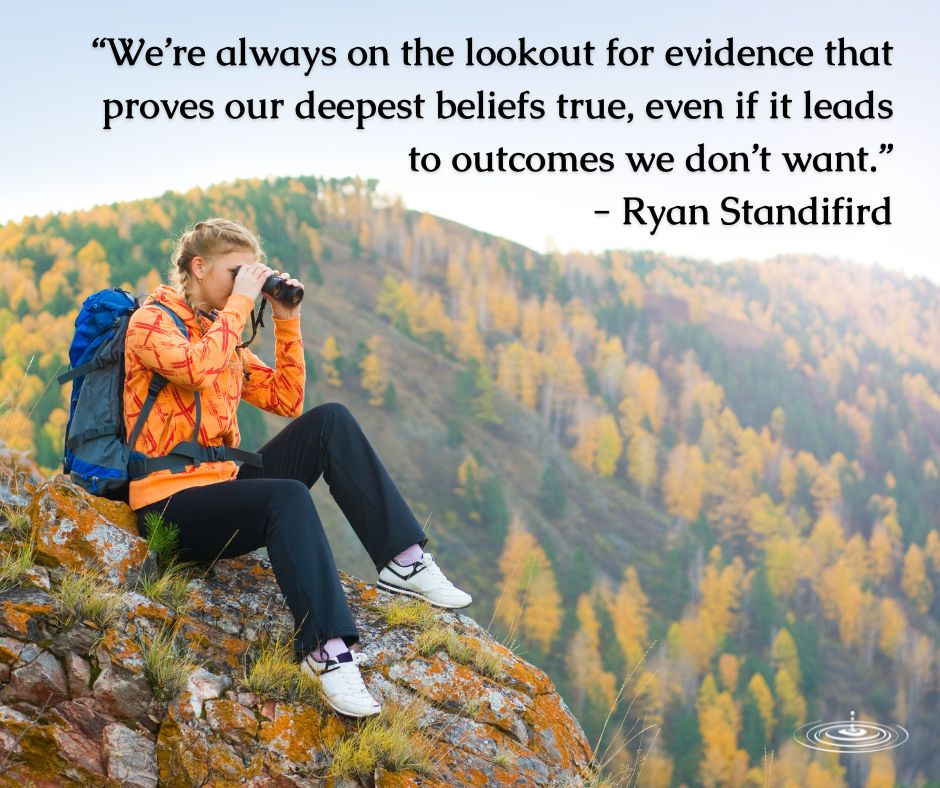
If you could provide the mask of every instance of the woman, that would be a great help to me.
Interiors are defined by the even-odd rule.
[[[258,451],[264,461],[261,468],[224,459],[157,471],[130,482],[130,506],[136,511],[140,533],[146,537],[145,514],[154,510],[179,527],[180,558],[201,561],[236,556],[266,546],[278,584],[295,619],[295,651],[303,671],[320,679],[327,700],[338,712],[357,717],[379,713],[381,705],[368,693],[349,648],[360,640],[323,529],[309,490],[321,475],[379,571],[379,587],[449,608],[467,607],[472,598],[448,581],[424,547],[428,539],[351,412],[341,403],[324,403],[302,414],[305,379],[300,306],[288,306],[266,295],[273,312],[276,363],[272,370],[238,341],[266,277],[277,273],[291,285],[302,287],[300,281],[268,268],[258,239],[243,225],[216,217],[199,223],[178,240],[169,274],[172,286],[160,285],[131,317],[126,340],[124,403],[125,428],[131,436],[155,371],[170,381],[159,394],[132,449],[150,457],[163,457],[180,442],[196,439],[201,446],[238,447],[240,439],[235,409],[241,399],[267,411],[296,418]],[[169,308],[186,324],[187,338],[164,308]]]

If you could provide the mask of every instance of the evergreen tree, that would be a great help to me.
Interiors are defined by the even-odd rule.
[[[500,481],[495,475],[490,475],[483,481],[480,487],[482,515],[491,536],[497,545],[501,547],[507,534],[510,520],[510,513],[507,506]]]
[[[397,404],[397,391],[393,382],[389,382],[385,390],[384,407],[391,412],[396,412],[398,407]]]
[[[543,471],[538,496],[538,503],[545,516],[551,519],[561,519],[564,515],[566,507],[566,497],[564,491],[563,481],[558,467],[554,460],[551,460]]]
[[[594,584],[594,569],[591,561],[583,549],[579,546],[572,552],[564,585],[564,595],[569,607],[573,608],[573,604],[583,593],[587,593]]]

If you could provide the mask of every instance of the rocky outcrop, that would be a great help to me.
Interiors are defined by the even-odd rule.
[[[291,631],[293,622],[266,557],[254,553],[204,566],[189,583],[185,607],[177,611],[142,594],[136,580],[156,567],[125,506],[93,498],[60,476],[36,487],[28,498],[36,565],[13,587],[0,590],[0,785],[214,786],[417,785],[580,785],[595,763],[583,732],[546,675],[502,646],[468,616],[437,609],[430,629],[451,628],[464,646],[492,656],[484,671],[449,655],[448,649],[420,649],[417,628],[389,625],[384,612],[393,601],[391,595],[341,572],[341,580],[360,629],[361,668],[367,685],[388,709],[417,709],[414,734],[426,745],[434,768],[411,768],[384,760],[338,777],[332,768],[339,752],[373,722],[342,717],[314,697],[270,697],[246,689],[243,679],[267,633]],[[119,593],[118,613],[103,624],[89,618],[65,623],[58,599],[64,577],[92,566],[100,573],[102,594]],[[195,666],[182,686],[167,697],[147,664],[147,647],[169,630],[175,634],[177,648],[187,648]],[[0,525],[0,547],[12,548],[13,530]]]

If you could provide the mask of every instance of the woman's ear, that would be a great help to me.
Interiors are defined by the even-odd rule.
[[[206,272],[206,260],[200,256],[194,256],[191,261],[191,268],[193,275],[197,280],[201,281]]]

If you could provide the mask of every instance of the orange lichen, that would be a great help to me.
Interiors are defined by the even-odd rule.
[[[300,762],[308,758],[312,749],[329,749],[341,739],[346,731],[335,715],[325,715],[311,707],[277,703],[274,721],[263,721],[258,734],[259,743],[293,761]]]

